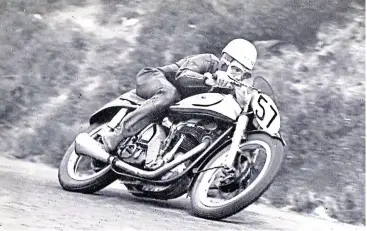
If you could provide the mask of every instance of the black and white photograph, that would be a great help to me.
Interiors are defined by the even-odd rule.
[[[365,85],[366,73],[365,28],[366,2],[360,0],[62,0],[0,0],[0,231],[16,230],[79,231],[85,230],[164,231],[183,230],[280,231],[361,231],[366,229],[366,168]]]

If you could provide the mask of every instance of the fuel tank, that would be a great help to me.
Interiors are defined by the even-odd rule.
[[[170,117],[187,117],[191,118],[194,116],[198,116],[231,122],[235,121],[239,115],[241,111],[241,107],[240,106],[232,95],[229,95],[217,93],[203,93],[186,98],[171,106],[170,109]]]

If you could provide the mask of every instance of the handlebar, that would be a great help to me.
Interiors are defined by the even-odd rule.
[[[231,80],[231,84],[234,86],[240,87],[244,87],[252,89],[260,92],[260,89],[258,89],[250,85],[245,84],[235,79],[230,76],[228,76]],[[208,73],[205,73],[204,75],[207,79],[206,84],[214,88],[216,87],[216,79],[213,78],[212,74]]]
[[[245,87],[250,88],[255,90],[259,90],[258,91],[260,90],[250,85],[245,84],[235,79],[230,76],[227,76],[233,81],[232,83],[233,85],[241,87]]]

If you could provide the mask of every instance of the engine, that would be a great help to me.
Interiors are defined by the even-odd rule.
[[[197,119],[191,119],[184,121],[173,123],[166,117],[162,124],[151,124],[136,136],[121,143],[119,149],[119,156],[126,162],[141,168],[147,169],[147,159],[149,159],[149,150],[153,150],[152,145],[159,143],[158,149],[157,162],[167,163],[191,150],[201,143],[204,138],[209,138],[214,141],[223,131],[222,129],[218,128],[218,124],[211,120]],[[131,185],[124,183],[128,188],[130,190],[136,190],[150,193],[153,192],[165,192],[168,186],[159,186],[147,183],[137,182]],[[190,165],[190,159],[172,169],[163,175],[160,179],[165,180],[169,179],[183,172]],[[180,182],[180,184],[184,189],[182,193],[186,192],[186,187],[191,181],[185,182]],[[154,170],[156,169],[148,168],[150,170]]]
[[[155,123],[150,125],[141,132],[135,136],[128,138],[120,143],[117,152],[118,156],[123,160],[138,167],[144,167],[144,164],[153,161],[157,158],[161,158],[164,162],[168,162],[172,160],[176,154],[185,153],[191,150],[201,143],[204,138],[209,138],[212,140],[216,139],[220,132],[215,122],[198,119],[192,119],[168,125],[163,122],[163,125]]]
[[[182,121],[170,126],[170,131],[165,143],[165,148],[166,150],[162,153],[167,153],[167,150],[172,150],[173,147],[179,145],[177,149],[180,152],[185,153],[189,151],[201,143],[204,138],[209,138],[212,140],[216,139],[220,132],[221,131],[217,130],[218,126],[215,122],[198,119],[191,119],[182,122]]]
[[[185,137],[182,142],[180,146],[179,146],[182,150],[186,152],[192,149],[198,145],[202,139],[206,134],[206,132],[203,128],[184,125],[176,132],[176,139],[177,139],[182,136],[184,136]]]

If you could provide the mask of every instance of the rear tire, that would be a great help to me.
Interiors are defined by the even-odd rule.
[[[87,179],[74,179],[70,174],[68,169],[70,160],[72,155],[75,155],[75,142],[73,142],[68,149],[64,155],[59,167],[58,176],[59,182],[63,189],[68,191],[86,193],[93,193],[98,191],[104,188],[112,183],[117,179],[117,175],[112,171],[110,166],[109,166],[100,171],[104,171],[95,176]],[[99,127],[103,125],[95,123],[90,126],[87,130],[86,133],[90,134]]]
[[[199,187],[202,183],[205,174],[210,174],[209,171],[205,171],[199,174],[193,186],[191,196],[192,214],[199,217],[216,220],[222,219],[228,217],[237,213],[251,204],[259,198],[269,187],[275,178],[282,165],[284,158],[283,146],[281,142],[264,133],[258,133],[249,135],[247,141],[258,141],[266,143],[270,147],[271,153],[268,167],[265,171],[263,177],[254,186],[251,190],[233,201],[231,201],[224,205],[214,206],[208,206],[202,203],[200,196]],[[229,150],[229,146],[211,159],[204,167],[204,169],[210,168],[215,161],[222,156],[225,152]]]

